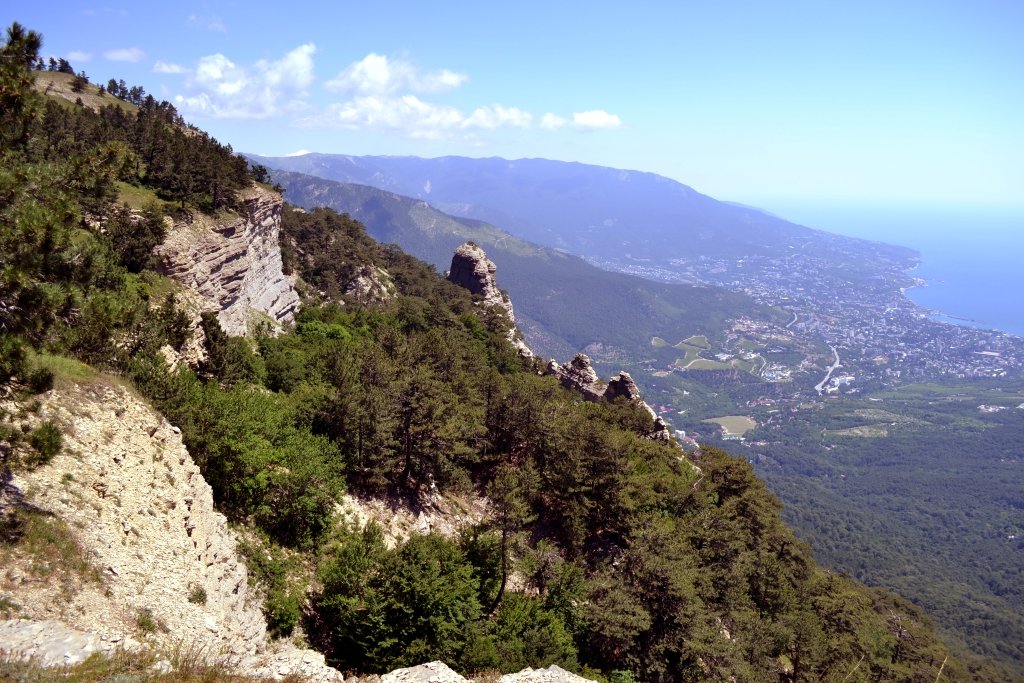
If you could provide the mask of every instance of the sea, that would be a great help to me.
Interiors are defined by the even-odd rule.
[[[982,209],[891,206],[792,205],[768,209],[781,217],[799,224],[841,234],[910,247],[921,254],[921,264],[909,273],[925,280],[926,286],[910,288],[905,294],[914,302],[931,310],[935,319],[1024,336],[1024,208],[1013,210],[986,208]]]

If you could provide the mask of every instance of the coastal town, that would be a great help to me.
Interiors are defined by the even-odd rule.
[[[861,244],[854,245],[848,240],[839,240],[824,251],[794,250],[782,256],[752,256],[734,260],[697,257],[690,259],[675,258],[661,264],[649,261],[590,259],[596,265],[664,282],[715,285],[746,293],[760,303],[778,307],[792,316],[782,325],[746,320],[737,321],[739,332],[766,340],[791,338],[823,342],[831,349],[823,378],[815,387],[818,394],[833,391],[856,392],[912,382],[984,378],[1018,378],[1024,375],[1024,338],[1007,333],[944,321],[938,313],[917,305],[905,295],[908,288],[928,284],[908,274],[917,261],[881,253],[880,258],[866,258]],[[761,377],[770,381],[790,378],[791,370],[766,368]]]

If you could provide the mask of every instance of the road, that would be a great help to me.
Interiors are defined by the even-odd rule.
[[[820,383],[815,386],[815,389],[819,395],[823,393],[825,385],[827,384],[832,374],[840,365],[840,358],[837,349],[833,346],[829,345],[829,348],[834,352],[834,362],[828,369],[827,373]]]

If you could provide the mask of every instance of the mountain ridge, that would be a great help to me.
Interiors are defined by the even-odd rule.
[[[694,333],[718,335],[726,318],[745,315],[768,320],[785,317],[771,309],[754,303],[749,297],[720,288],[658,283],[631,275],[602,270],[576,256],[531,243],[483,221],[450,216],[421,200],[365,185],[337,182],[289,172],[271,171],[271,178],[284,187],[286,199],[307,209],[323,205],[361,220],[375,240],[400,243],[403,249],[443,270],[449,265],[452,251],[469,238],[487,249],[488,255],[500,267],[502,285],[512,296],[523,333],[536,353],[551,358],[567,358],[595,343],[631,351],[647,347],[652,336],[688,336]],[[621,368],[603,367],[609,374]],[[595,358],[598,363],[611,359]]]
[[[312,153],[296,157],[250,157],[267,166],[340,181],[365,184],[427,201],[448,214],[484,220],[534,242],[588,256],[648,258],[661,261],[674,257],[690,257],[697,251],[704,256],[778,253],[775,244],[806,243],[826,245],[833,241],[884,252],[895,258],[912,259],[916,252],[906,248],[847,237],[793,223],[756,208],[715,199],[673,179],[650,172],[538,158],[509,160],[499,157],[476,158],[453,156],[430,158],[407,156],[361,156]],[[699,250],[690,249],[676,240],[701,246]]]

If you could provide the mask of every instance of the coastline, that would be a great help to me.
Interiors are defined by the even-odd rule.
[[[913,289],[924,289],[929,287],[929,283],[925,278],[918,276],[910,276],[909,273],[921,266],[923,259],[903,272],[912,278],[914,284],[899,287],[900,294],[905,301],[909,303],[911,307],[928,319],[937,323],[969,328],[992,333],[1007,335],[1024,339],[1024,334],[998,328],[985,321],[974,318],[944,312],[940,309],[932,307],[919,303],[909,296],[908,292]]]

